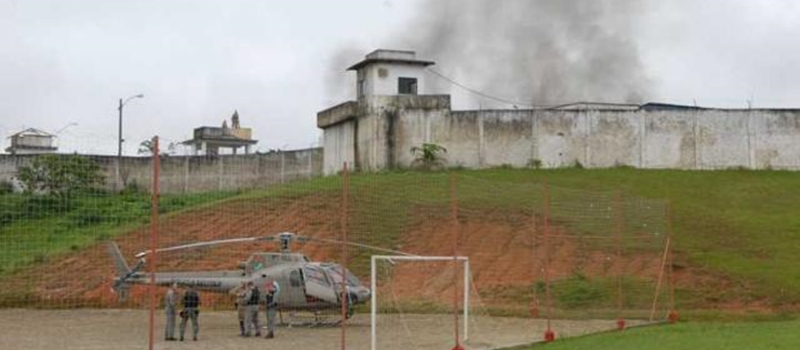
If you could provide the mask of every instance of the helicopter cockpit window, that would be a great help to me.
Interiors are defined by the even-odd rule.
[[[302,280],[301,273],[300,275],[300,270],[292,270],[289,277],[290,283],[292,287],[301,287],[303,283]]]
[[[264,263],[264,258],[260,256],[256,256],[251,260],[250,265],[252,271],[256,271],[260,270],[265,266]]]
[[[322,285],[329,286],[330,284],[327,279],[323,270],[317,266],[309,265],[304,267],[304,272],[305,276],[309,281],[313,281],[317,283]]]
[[[342,278],[341,273],[342,269],[340,265],[336,264],[333,264],[325,266],[327,271],[335,283],[341,283]],[[346,271],[346,280],[348,286],[357,286],[361,284],[357,277],[354,276],[350,271]]]

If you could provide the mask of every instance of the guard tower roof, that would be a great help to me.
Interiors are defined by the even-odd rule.
[[[378,49],[366,55],[365,59],[348,68],[348,70],[357,70],[370,64],[381,63],[396,63],[424,66],[434,65],[433,61],[420,60],[416,59],[416,55],[414,51],[392,50]]]

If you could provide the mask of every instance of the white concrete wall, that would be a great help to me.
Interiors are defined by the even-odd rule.
[[[480,168],[508,165],[521,168],[536,163],[548,168],[574,166],[578,163],[591,168],[626,166],[645,168],[693,169],[764,168],[800,170],[800,110],[718,110],[714,109],[624,110],[506,110],[450,111],[448,96],[372,96],[359,100],[357,116],[350,123],[357,121],[357,154],[351,141],[355,131],[351,124],[341,124],[325,130],[325,174],[331,174],[341,169],[341,162],[357,159],[361,170],[373,171],[396,167],[410,167],[414,159],[410,152],[410,148],[427,143],[435,143],[447,148],[445,158],[448,166]]]
[[[354,166],[355,158],[354,153],[355,149],[354,145],[355,135],[354,136],[356,122],[354,119],[325,128],[323,136],[323,172],[326,176],[335,174],[343,168],[345,161],[350,169]]]
[[[546,167],[560,167],[573,165],[578,162],[587,167],[610,167],[623,165],[644,168],[715,169],[741,167],[759,169],[763,168],[800,169],[800,111],[737,110],[657,111],[515,111],[502,111],[452,112],[449,120],[438,121],[433,127],[449,130],[449,135],[431,140],[451,149],[450,155],[459,161],[454,165],[481,167],[505,165],[524,166],[537,158]],[[447,134],[443,131],[434,135]]]
[[[398,80],[400,77],[417,78],[418,95],[426,94],[426,88],[424,67],[420,65],[402,64],[389,64],[383,63],[381,64],[373,64],[363,67],[359,73],[359,80],[363,76],[365,83],[364,92],[365,96],[398,95]],[[385,69],[388,74],[384,77],[379,77],[379,69]]]
[[[643,168],[667,168],[690,169],[698,168],[699,162],[699,149],[696,144],[697,120],[694,113],[661,112],[636,113],[644,118],[645,128],[645,138],[642,147]]]
[[[396,138],[394,142],[393,157],[396,165],[400,167],[408,167],[414,161],[415,157],[411,152],[412,147],[419,147],[424,143],[429,143],[436,138],[433,134],[433,125],[445,119],[449,115],[449,111],[438,109],[424,110],[426,109],[414,109],[398,115],[399,116],[396,120],[394,129]],[[445,160],[450,155],[444,154]]]
[[[16,146],[21,147],[53,147],[53,136],[28,135],[21,135],[16,138]]]
[[[751,121],[750,130],[752,134],[750,141],[752,148],[751,154],[753,167],[756,168],[798,169],[800,160],[800,141],[797,136],[800,132],[800,112],[778,111],[772,113],[755,115]]]
[[[319,148],[284,151],[264,154],[236,155],[214,157],[198,156],[165,156],[161,157],[160,186],[161,193],[201,192],[208,191],[223,191],[264,187],[287,182],[319,176],[323,174],[323,150]],[[135,183],[145,189],[150,188],[152,181],[152,159],[148,157],[122,157],[120,172],[127,184]],[[0,181],[14,181],[20,167],[29,165],[36,155],[0,155]],[[108,189],[114,188],[117,157],[112,156],[81,155],[91,159],[98,164],[105,179],[105,184]]]

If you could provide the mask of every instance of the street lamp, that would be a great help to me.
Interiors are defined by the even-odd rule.
[[[56,131],[54,135],[59,139],[55,140],[57,141],[57,148],[61,146],[60,141],[60,135],[63,131],[72,126],[76,126],[79,124],[75,122],[70,122]]]
[[[142,94],[138,94],[129,97],[123,100],[121,97],[119,100],[119,105],[118,109],[119,113],[118,136],[118,152],[116,165],[115,169],[116,175],[116,182],[115,186],[117,190],[120,190],[121,177],[120,176],[120,167],[122,152],[122,143],[125,141],[122,137],[122,130],[123,108],[130,100],[137,98],[142,98],[145,96]]]
[[[56,136],[60,135],[64,130],[72,126],[76,126],[79,124],[75,122],[70,122],[61,128],[57,131],[55,133]]]

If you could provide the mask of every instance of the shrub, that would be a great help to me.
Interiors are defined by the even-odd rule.
[[[541,169],[543,164],[541,160],[542,159],[538,159],[534,158],[535,159],[529,159],[527,165],[528,167],[536,169]]]
[[[4,181],[0,181],[0,195],[9,194],[13,193],[14,189],[14,188],[13,184],[9,181],[3,180]]]
[[[444,165],[445,161],[442,154],[447,153],[447,149],[440,145],[432,143],[424,143],[419,147],[415,146],[410,149],[411,153],[415,158],[412,164],[420,167],[425,170],[430,170]]]
[[[577,273],[572,277],[564,282],[564,288],[559,290],[556,296],[557,299],[564,307],[574,309],[594,305],[601,302],[607,298],[606,291],[602,283],[594,282],[588,279],[582,273]]]
[[[19,178],[28,192],[49,194],[56,197],[67,198],[76,192],[89,189],[102,184],[104,180],[99,167],[95,162],[88,158],[76,155],[62,156],[49,154],[34,158],[31,165],[19,168]]]

